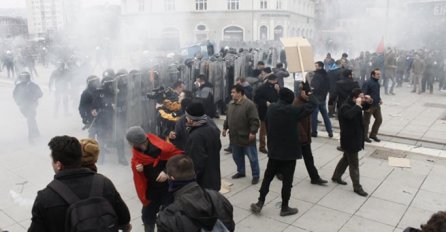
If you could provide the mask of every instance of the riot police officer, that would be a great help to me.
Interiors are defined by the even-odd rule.
[[[30,72],[21,72],[18,77],[18,81],[13,91],[13,97],[21,112],[27,120],[28,132],[28,138],[30,143],[33,143],[36,138],[40,136],[40,133],[37,125],[36,118],[36,110],[38,103],[38,99],[42,97],[43,93],[38,85],[30,80]]]
[[[79,111],[82,121],[84,125],[84,129],[88,129],[90,139],[91,138],[96,139],[97,131],[95,126],[96,118],[98,111],[98,103],[97,99],[99,94],[98,89],[100,86],[100,79],[96,76],[92,75],[87,78],[87,86],[81,95],[79,106]]]

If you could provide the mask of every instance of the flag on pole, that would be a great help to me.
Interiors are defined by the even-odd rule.
[[[382,36],[382,38],[376,49],[376,53],[384,53],[385,48],[384,43],[384,39]]]

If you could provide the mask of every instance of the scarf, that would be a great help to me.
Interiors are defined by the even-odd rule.
[[[180,189],[190,183],[196,181],[196,180],[194,177],[193,179],[187,180],[169,180],[168,185],[168,191],[171,193],[176,191]]]
[[[187,122],[186,120],[186,124],[187,130],[190,130],[190,128],[199,127],[207,123],[207,117],[209,117],[205,114],[201,116],[192,116],[186,112],[186,117],[192,120],[191,122]]]

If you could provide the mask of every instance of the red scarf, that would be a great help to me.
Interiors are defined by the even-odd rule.
[[[139,151],[134,148],[132,150],[133,156],[131,162],[131,166],[133,173],[133,178],[138,197],[145,207],[150,204],[150,200],[146,199],[146,191],[149,186],[147,184],[147,179],[144,174],[144,172],[138,172],[136,169],[136,165],[141,164],[145,166],[148,165],[153,165],[153,168],[157,166],[160,160],[167,160],[173,156],[185,153],[181,150],[177,149],[174,145],[163,140],[155,135],[148,133],[146,135],[150,143],[158,148],[162,151],[156,159]]]

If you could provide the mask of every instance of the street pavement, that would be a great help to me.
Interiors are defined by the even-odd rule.
[[[260,215],[253,215],[249,209],[250,204],[256,202],[260,185],[251,185],[249,162],[246,162],[247,177],[235,180],[230,179],[236,169],[231,155],[221,151],[221,167],[222,177],[233,184],[230,192],[225,194],[234,206],[234,219],[236,223],[236,231],[284,231],[288,232],[311,231],[321,232],[340,231],[401,231],[408,226],[418,227],[427,221],[434,212],[446,209],[446,186],[443,182],[446,176],[446,121],[441,119],[445,114],[446,94],[439,92],[432,94],[412,94],[409,87],[405,86],[396,90],[396,96],[384,96],[383,114],[384,122],[381,128],[383,142],[367,144],[365,150],[360,152],[360,165],[361,183],[370,196],[362,198],[353,192],[352,185],[347,172],[343,177],[349,184],[345,186],[338,185],[330,181],[327,186],[317,186],[311,184],[302,159],[298,161],[295,174],[290,205],[299,209],[298,215],[279,217],[281,183],[276,178],[272,183],[265,205]],[[44,87],[44,96],[40,103],[37,118],[42,134],[40,141],[33,145],[29,145],[26,138],[26,123],[11,98],[13,84],[0,74],[0,99],[2,99],[2,110],[0,124],[0,182],[3,189],[0,193],[0,228],[14,232],[26,231],[30,224],[31,210],[36,193],[50,182],[54,175],[47,145],[50,138],[56,135],[67,134],[79,137],[86,137],[87,133],[81,130],[81,122],[74,104],[69,115],[53,116],[53,98]],[[99,172],[109,177],[115,184],[130,209],[134,231],[143,231],[140,215],[141,205],[135,193],[129,166],[120,166],[113,151],[101,152],[105,159],[104,163],[98,165]],[[339,135],[335,132],[335,138],[329,139],[322,130],[317,138],[313,139],[312,147],[316,165],[322,178],[329,180],[342,153],[336,150]],[[410,160],[411,168],[389,167],[387,156],[403,157]],[[267,159],[265,154],[259,153],[261,172],[265,171]],[[36,82],[43,83],[48,82],[41,76]],[[228,143],[227,138],[222,138],[224,148]],[[222,118],[216,122],[221,126]]]

